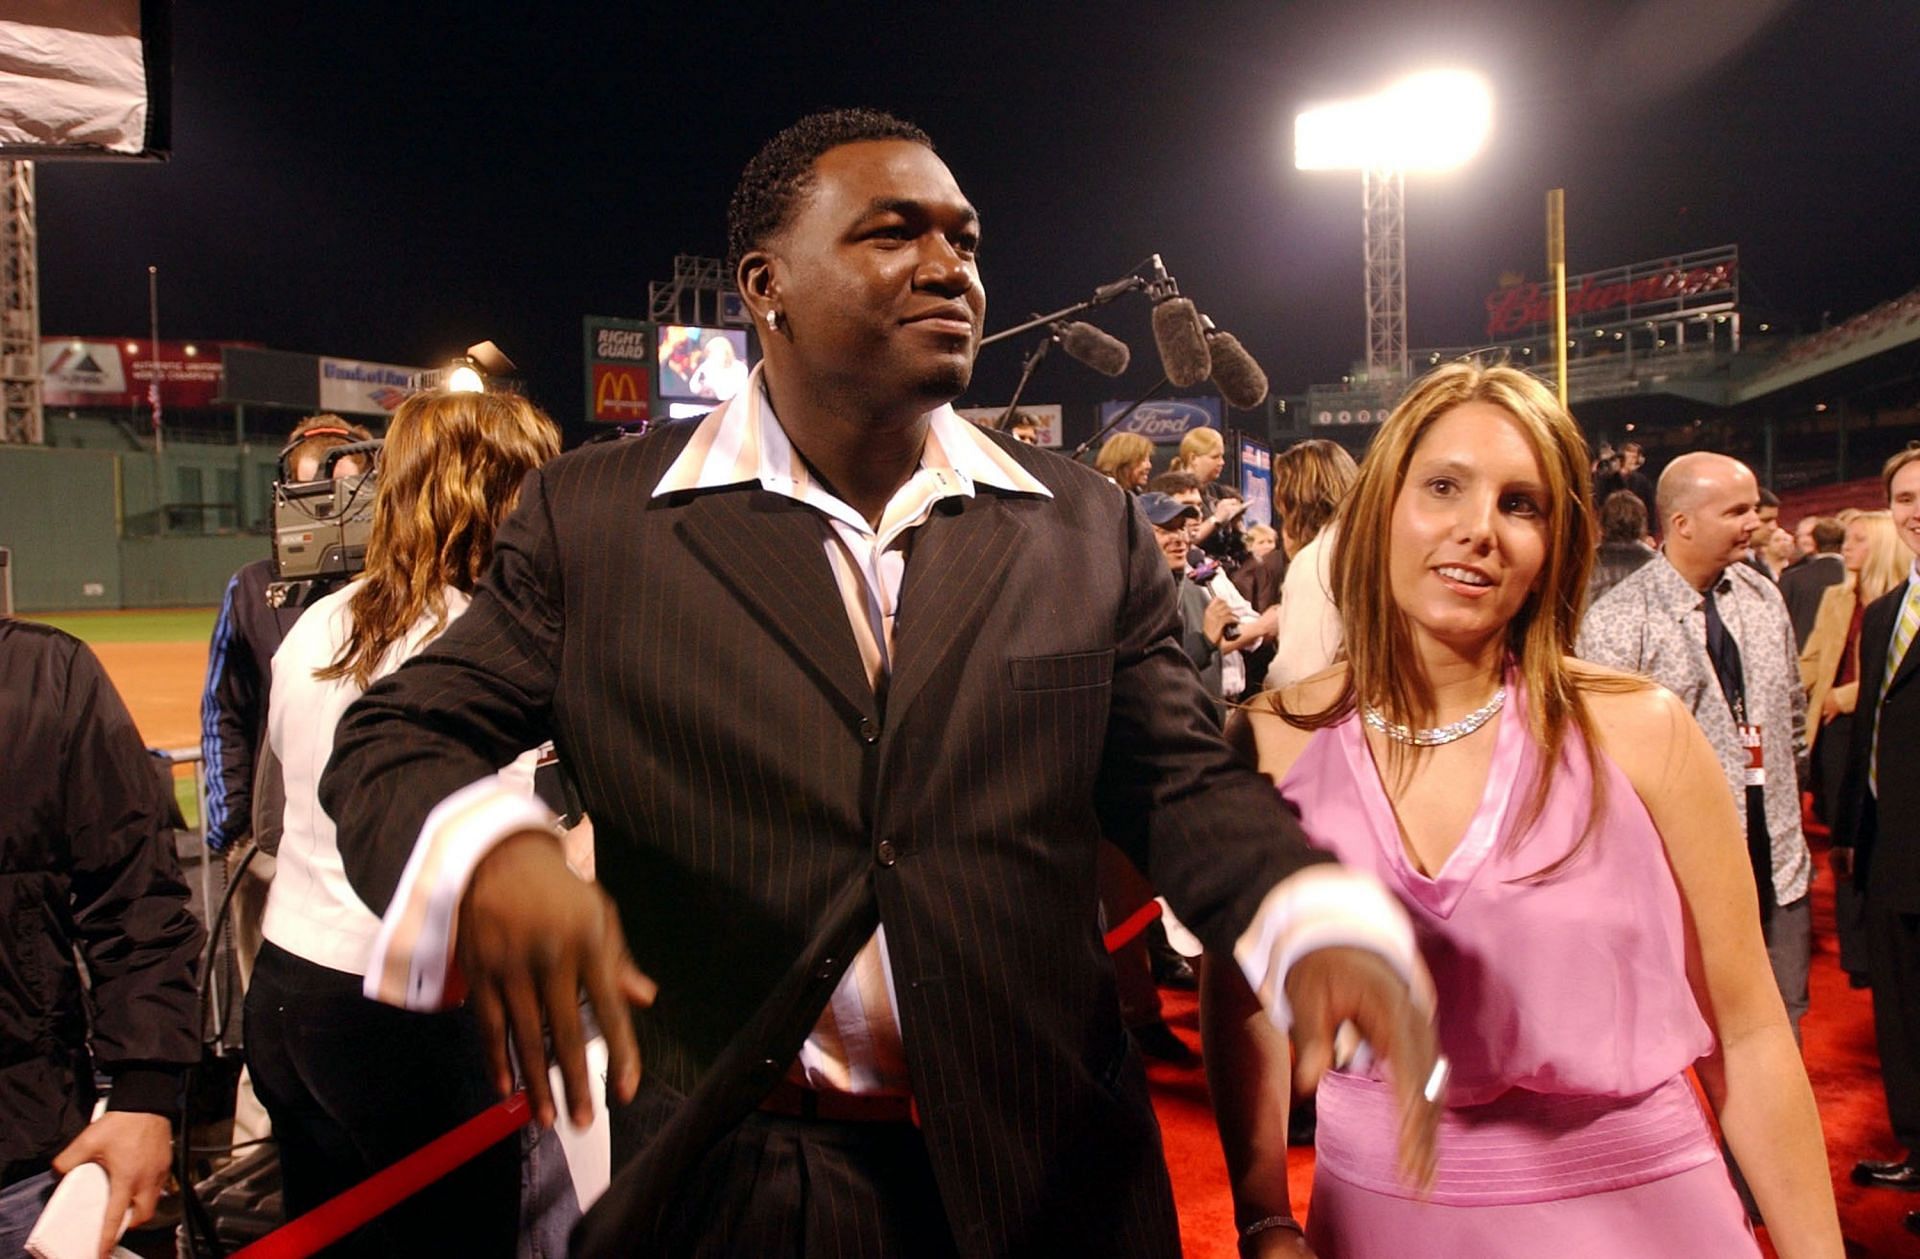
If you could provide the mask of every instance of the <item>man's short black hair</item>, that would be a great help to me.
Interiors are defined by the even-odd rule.
[[[1839,551],[1844,543],[1846,530],[1836,519],[1822,517],[1815,523],[1811,532],[1817,553],[1834,553]]]
[[[1148,491],[1171,495],[1189,491],[1201,490],[1201,484],[1197,477],[1187,472],[1171,470],[1155,476],[1148,484]]]
[[[1780,500],[1776,493],[1765,486],[1760,486],[1758,490],[1758,506],[1778,508],[1780,504]]]
[[[772,137],[746,165],[732,195],[728,212],[728,275],[736,274],[743,255],[763,246],[790,222],[795,207],[812,183],[814,162],[825,152],[845,144],[878,140],[906,140],[935,151],[931,138],[917,126],[881,111],[854,107],[808,115]]]

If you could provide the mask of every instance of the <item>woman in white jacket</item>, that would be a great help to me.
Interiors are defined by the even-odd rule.
[[[1341,621],[1331,593],[1332,554],[1335,541],[1334,516],[1356,479],[1358,466],[1345,448],[1328,439],[1309,439],[1293,446],[1273,457],[1272,507],[1280,522],[1280,538],[1289,560],[1279,602],[1269,615],[1277,617],[1275,653],[1264,683],[1267,690],[1284,687],[1329,667],[1339,656],[1343,640]]]
[[[510,512],[523,476],[558,453],[558,434],[550,419],[522,398],[498,394],[434,393],[411,397],[395,412],[381,453],[365,573],[304,612],[274,657],[268,739],[283,768],[286,804],[276,879],[264,913],[262,949],[245,1007],[249,1067],[279,1143],[288,1218],[308,1210],[483,1110],[496,1099],[482,1041],[469,1013],[419,1014],[382,1006],[360,995],[379,920],[347,883],[332,823],[316,796],[340,717],[374,680],[400,667],[460,615],[490,558],[495,530]],[[520,1148],[505,1141],[364,1228],[331,1253],[514,1256],[520,1233]],[[531,791],[532,756],[517,763]]]

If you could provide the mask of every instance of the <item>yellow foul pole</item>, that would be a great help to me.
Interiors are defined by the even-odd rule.
[[[1568,401],[1567,369],[1568,330],[1567,326],[1564,189],[1556,188],[1547,192],[1547,240],[1548,266],[1553,279],[1555,298],[1555,355],[1557,396],[1564,408]]]

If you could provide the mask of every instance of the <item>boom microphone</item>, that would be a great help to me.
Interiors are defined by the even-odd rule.
[[[1166,271],[1157,254],[1150,259],[1155,277],[1148,287],[1154,302],[1151,319],[1153,334],[1165,375],[1174,386],[1184,388],[1197,384],[1209,376],[1211,365],[1207,339],[1192,299],[1179,296],[1176,283]]]
[[[1117,377],[1126,371],[1130,362],[1130,350],[1126,343],[1088,323],[1072,321],[1055,325],[1057,339],[1066,353],[1081,363],[1106,376]]]
[[[1251,410],[1259,406],[1267,396],[1269,388],[1268,378],[1256,360],[1233,335],[1215,327],[1209,318],[1201,315],[1206,343],[1210,353],[1212,381],[1230,408],[1241,410]]]

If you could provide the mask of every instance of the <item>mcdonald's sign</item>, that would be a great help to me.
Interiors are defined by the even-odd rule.
[[[649,374],[646,366],[614,363],[593,363],[592,368],[592,392],[591,419],[600,422],[624,423],[647,420],[650,416],[649,395]]]
[[[586,419],[591,422],[624,424],[648,421],[651,417],[655,329],[651,322],[591,315],[583,317],[583,354]]]

